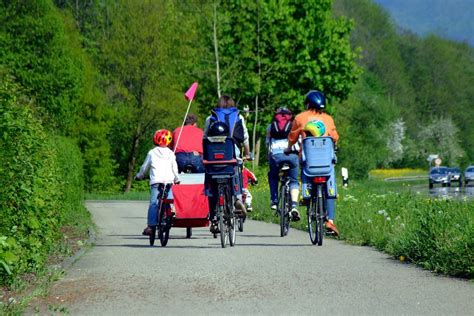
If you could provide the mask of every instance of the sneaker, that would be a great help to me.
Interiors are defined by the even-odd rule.
[[[234,213],[239,215],[241,217],[246,217],[247,213],[245,206],[241,200],[237,199],[236,200],[234,204],[234,208],[235,207]]]
[[[219,230],[217,221],[212,221],[210,227],[210,232],[213,234],[218,234],[220,231]]]
[[[143,230],[142,235],[147,236],[151,236],[153,232],[152,227],[148,226]]]
[[[300,221],[300,215],[296,207],[294,207],[291,209],[292,221],[298,222],[296,221]]]
[[[253,209],[251,205],[246,205],[247,212],[252,212]]]
[[[273,203],[272,201],[271,206],[271,210],[277,211],[277,207],[278,209],[277,204],[278,203]]]
[[[325,222],[325,226],[328,233],[332,233],[334,237],[339,235],[339,232],[336,226],[332,221],[329,220]]]
[[[310,201],[310,199],[302,199],[299,201],[299,205],[302,206],[308,206]]]

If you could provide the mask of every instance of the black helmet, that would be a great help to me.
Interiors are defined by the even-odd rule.
[[[319,91],[315,90],[310,90],[307,94],[305,98],[305,105],[307,109],[325,109],[326,105],[326,99],[323,93]]]
[[[215,121],[217,122],[212,123],[209,128],[208,136],[229,136],[229,128],[226,123],[219,121]]]

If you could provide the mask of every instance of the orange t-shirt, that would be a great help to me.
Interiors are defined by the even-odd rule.
[[[296,116],[293,122],[291,131],[290,132],[288,138],[290,145],[291,145],[297,142],[299,135],[305,136],[302,133],[305,126],[308,122],[315,120],[319,120],[323,122],[326,128],[324,136],[328,136],[332,138],[336,144],[337,140],[338,142],[339,137],[333,120],[331,116],[324,112],[318,112],[310,110],[306,110]]]

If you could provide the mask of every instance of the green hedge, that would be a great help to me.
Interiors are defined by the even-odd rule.
[[[9,284],[18,274],[37,271],[43,268],[48,253],[58,240],[60,227],[66,214],[82,208],[81,203],[83,183],[81,155],[76,145],[65,138],[53,137],[44,130],[40,121],[35,118],[30,106],[32,101],[23,96],[18,85],[13,83],[13,79],[3,76],[0,85],[0,147],[2,151],[0,157],[0,210],[2,215],[0,219],[0,284]]]

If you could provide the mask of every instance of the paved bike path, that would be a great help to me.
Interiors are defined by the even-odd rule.
[[[173,228],[167,248],[148,246],[148,239],[140,235],[145,223],[146,202],[111,201],[107,202],[95,201],[86,203],[99,229],[95,246],[81,257],[53,287],[47,301],[51,306],[64,307],[73,315],[143,315],[148,313],[163,315],[230,314],[260,314],[273,315],[306,314],[398,315],[402,314],[449,315],[471,315],[474,308],[474,283],[461,280],[437,276],[412,265],[400,263],[371,248],[350,246],[339,241],[326,239],[323,247],[311,246],[307,233],[293,229],[286,238],[279,237],[279,226],[260,222],[247,221],[244,233],[238,233],[236,247],[222,249],[219,240],[212,238],[207,228],[193,228],[193,239],[185,239],[185,229]]]

